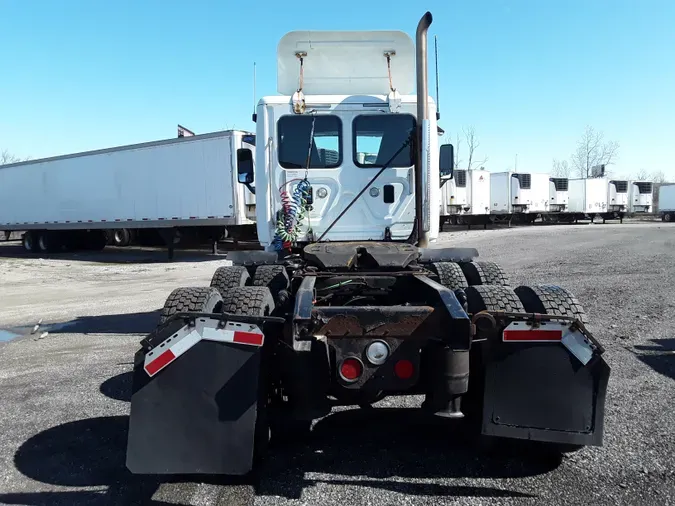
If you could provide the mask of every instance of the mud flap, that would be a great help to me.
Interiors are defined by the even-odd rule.
[[[145,352],[139,350],[135,363],[130,413],[126,466],[133,474],[207,474],[244,475],[252,469],[257,411],[258,387],[261,358],[261,347],[202,339],[151,377],[144,368]]]
[[[606,392],[610,369],[601,356],[596,355],[585,365],[561,343],[519,343],[493,342],[485,358],[485,383],[482,426],[482,433],[486,435],[564,444],[601,446],[604,428],[604,409]]]

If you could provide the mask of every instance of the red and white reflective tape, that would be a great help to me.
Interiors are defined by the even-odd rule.
[[[197,318],[193,327],[186,325],[145,355],[144,369],[149,376],[153,377],[176,359],[202,340],[239,344],[260,347],[264,344],[264,335],[256,325],[231,322],[227,322],[224,328],[218,328],[219,320],[208,318]]]
[[[561,343],[571,353],[585,365],[590,361],[596,348],[582,332],[573,326],[569,324],[554,322],[541,322],[538,326],[534,327],[530,324],[526,322],[511,322],[504,330],[502,336],[503,342],[522,343]]]

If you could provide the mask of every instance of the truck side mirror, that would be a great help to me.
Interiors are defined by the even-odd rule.
[[[251,150],[247,148],[239,148],[237,151],[237,162],[238,182],[242,184],[249,185],[254,181],[254,174],[253,155]]]
[[[440,146],[439,166],[439,170],[440,174],[442,180],[447,179],[453,179],[454,159],[454,148],[452,144],[445,144]]]

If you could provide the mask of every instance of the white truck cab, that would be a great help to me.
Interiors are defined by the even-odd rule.
[[[286,34],[279,42],[277,55],[279,95],[262,97],[254,117],[256,124],[256,154],[243,152],[239,159],[240,182],[255,186],[258,242],[268,251],[279,250],[288,237],[283,223],[289,215],[300,218],[294,230],[293,242],[330,241],[404,241],[412,235],[415,218],[415,180],[417,116],[417,96],[415,92],[415,48],[411,37],[400,31],[333,32],[296,31]],[[423,199],[425,226],[430,242],[437,238],[439,226],[440,182],[436,107],[432,98],[428,96],[426,125],[422,133]],[[301,204],[301,191],[309,186],[309,192]],[[284,208],[288,211],[280,218],[278,212]]]

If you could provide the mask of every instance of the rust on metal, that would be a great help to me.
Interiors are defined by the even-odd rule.
[[[390,307],[388,311],[378,307],[362,307],[355,311],[332,311],[328,315],[327,308],[317,309],[313,311],[316,322],[321,324],[314,332],[315,335],[333,338],[348,337],[410,337],[434,310],[431,306],[419,306],[399,312]]]

